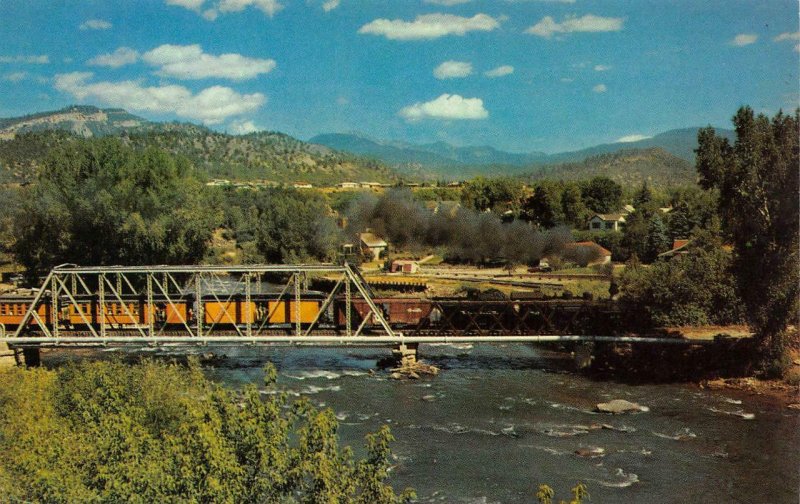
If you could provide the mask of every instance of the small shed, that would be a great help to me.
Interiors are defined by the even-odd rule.
[[[404,273],[413,274],[419,272],[419,264],[416,260],[403,259],[400,259],[392,261],[390,271],[393,273]]]

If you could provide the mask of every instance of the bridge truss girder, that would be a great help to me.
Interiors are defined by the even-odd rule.
[[[98,343],[128,341],[141,343],[170,341],[225,342],[230,340],[259,342],[265,339],[265,329],[274,312],[282,306],[292,306],[294,322],[285,327],[286,336],[295,340],[314,339],[324,315],[338,295],[344,294],[345,325],[337,330],[337,337],[344,339],[358,339],[369,321],[372,336],[402,342],[402,334],[396,333],[372,299],[372,291],[357,270],[346,263],[342,265],[258,265],[229,267],[225,266],[134,266],[84,267],[65,265],[54,268],[47,276],[10,341],[52,343],[75,341]],[[261,278],[266,275],[284,275],[287,279],[271,310],[258,323],[252,313],[251,296],[260,294]],[[316,275],[335,276],[335,285],[320,305],[311,323],[303,323],[301,315],[303,301],[308,299],[306,286],[309,278]],[[243,299],[243,322],[236,323],[225,310],[221,317],[207,323],[201,299],[213,300],[227,308],[236,296]],[[166,320],[158,320],[153,309],[156,304],[178,311],[177,307],[191,304],[193,312],[192,320],[187,316],[170,325],[171,335],[165,335]],[[106,304],[113,304],[122,310],[117,315],[140,323],[125,325],[130,336],[122,336],[106,311]],[[361,298],[369,305],[369,316],[363,319],[358,327],[353,328],[352,301]],[[81,325],[81,335],[77,336],[59,325],[59,314],[64,309]],[[97,313],[86,313],[86,298],[96,300]],[[49,302],[50,317],[42,317],[39,310]],[[139,313],[129,305],[131,299],[140,299]],[[181,334],[174,334],[176,327]]]

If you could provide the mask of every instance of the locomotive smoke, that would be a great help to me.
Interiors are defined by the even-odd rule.
[[[440,208],[438,212],[431,211],[414,198],[408,189],[393,189],[378,197],[369,193],[356,200],[350,208],[348,230],[353,234],[362,232],[369,227],[376,234],[385,238],[395,247],[414,251],[426,248],[440,248],[451,258],[476,262],[501,259],[517,263],[533,263],[549,255],[561,255],[567,244],[573,241],[568,227],[558,227],[547,230],[539,230],[527,223],[519,220],[504,224],[499,217],[492,213],[484,213],[458,206]]]

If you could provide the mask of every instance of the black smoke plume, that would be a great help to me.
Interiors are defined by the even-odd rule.
[[[536,264],[542,258],[551,255],[560,255],[567,244],[573,241],[568,227],[559,227],[547,230],[538,230],[528,223],[518,220],[504,224],[496,214],[480,212],[457,205],[439,204],[436,210],[430,209],[414,198],[409,189],[392,189],[380,196],[366,194],[354,201],[348,214],[348,231],[353,237],[367,229],[389,241],[394,248],[413,251],[434,248],[441,249],[446,258],[477,263],[502,260],[520,264]]]

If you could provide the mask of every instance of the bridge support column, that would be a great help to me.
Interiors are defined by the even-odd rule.
[[[418,349],[418,343],[401,343],[393,349],[393,355],[398,362],[401,368],[411,368],[417,365]]]
[[[40,348],[24,348],[22,354],[23,352],[24,363],[26,367],[39,367],[41,364]]]
[[[577,369],[584,369],[590,367],[594,358],[594,344],[590,342],[577,344],[573,353],[575,364]]]

